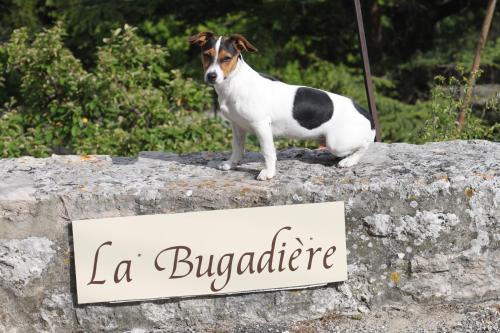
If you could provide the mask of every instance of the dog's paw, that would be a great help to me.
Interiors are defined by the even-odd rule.
[[[341,168],[346,168],[351,167],[358,163],[359,159],[359,157],[357,156],[349,156],[339,161],[338,166]]]
[[[263,181],[271,179],[275,176],[275,170],[263,169],[259,174],[256,179],[259,180]]]
[[[229,161],[224,161],[218,165],[218,169],[224,171],[228,171],[235,168],[235,165],[233,164]]]

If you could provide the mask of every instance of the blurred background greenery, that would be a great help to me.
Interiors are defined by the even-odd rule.
[[[187,37],[202,30],[211,30],[219,34],[242,33],[259,49],[258,53],[246,56],[247,63],[259,71],[270,74],[288,83],[308,85],[348,96],[365,106],[366,102],[353,4],[350,0],[322,1],[223,1],[138,0],[134,1],[36,0],[2,0],[0,4],[0,158],[26,155],[45,156],[55,153],[133,155],[142,150],[157,150],[181,152],[230,149],[230,131],[227,122],[213,115],[213,90],[203,83],[198,49],[188,46]],[[455,122],[457,111],[461,104],[463,91],[468,88],[467,70],[471,66],[477,40],[485,12],[487,0],[363,0],[363,5],[368,44],[384,141],[417,143],[461,138],[498,140],[500,129],[500,11],[498,7],[483,57],[474,102],[468,111],[464,131],[458,131]],[[277,147],[298,146],[315,147],[315,143],[280,140]],[[248,144],[251,149],[259,148],[256,139],[251,137]]]

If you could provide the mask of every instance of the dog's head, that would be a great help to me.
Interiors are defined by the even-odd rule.
[[[211,31],[201,32],[189,38],[189,43],[201,46],[202,63],[204,71],[204,79],[207,84],[216,84],[220,83],[230,75],[235,68],[240,58],[241,51],[256,52],[257,50],[252,44],[248,42],[246,38],[238,34],[234,34],[227,37],[214,35]]]

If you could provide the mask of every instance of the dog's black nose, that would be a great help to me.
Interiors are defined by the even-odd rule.
[[[214,83],[216,81],[217,75],[215,72],[208,72],[206,76],[208,84],[209,83]]]

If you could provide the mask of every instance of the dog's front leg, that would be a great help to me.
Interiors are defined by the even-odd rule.
[[[232,127],[232,153],[230,159],[227,161],[222,162],[219,166],[219,169],[225,171],[236,168],[239,163],[243,157],[245,149],[244,147],[245,143],[246,135],[246,131],[241,128],[237,125],[231,121]]]
[[[255,133],[258,138],[263,156],[265,160],[265,169],[261,170],[261,171],[257,177],[258,180],[266,180],[270,179],[274,177],[276,173],[276,154],[270,120],[265,121],[254,125],[254,129]]]

